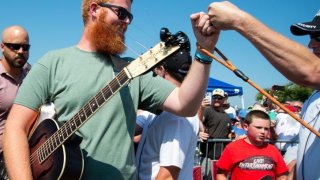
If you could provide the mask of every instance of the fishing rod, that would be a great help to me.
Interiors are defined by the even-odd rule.
[[[287,113],[302,125],[308,129],[314,134],[319,137],[320,137],[320,133],[303,120],[298,116],[283,105],[277,100],[263,89],[261,88],[247,77],[241,70],[237,69],[225,55],[217,48],[215,48],[215,50],[223,60],[220,59],[204,48],[202,47],[197,43],[197,48],[202,52],[208,56],[214,59],[218,62],[226,67],[233,72],[234,72],[235,75],[244,81],[248,83],[262,94]]]

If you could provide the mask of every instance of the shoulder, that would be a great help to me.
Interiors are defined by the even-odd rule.
[[[241,145],[246,145],[246,143],[244,139],[239,139],[237,140],[236,140],[228,144],[227,146],[229,146],[229,148],[239,147]]]
[[[54,63],[55,62],[65,56],[69,54],[76,54],[77,52],[76,47],[70,47],[61,49],[53,50],[52,50],[44,54],[37,63],[42,64]]]
[[[169,112],[164,111],[164,112],[161,113],[158,117],[158,119],[164,119],[168,121],[171,121],[173,123],[178,123],[179,121],[183,122],[187,122],[187,118],[179,116],[176,115]]]

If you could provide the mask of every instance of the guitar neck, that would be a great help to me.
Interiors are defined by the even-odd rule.
[[[131,80],[131,76],[127,73],[126,69],[122,69],[118,74],[109,84],[102,89],[86,104],[68,121],[63,124],[60,129],[55,132],[50,138],[37,149],[34,153],[41,153],[40,159],[40,163],[45,160],[59,147],[69,138],[94,114],[108,101],[124,86]]]

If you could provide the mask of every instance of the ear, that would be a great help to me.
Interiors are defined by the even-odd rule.
[[[1,51],[4,52],[4,45],[5,44],[1,43]]]
[[[91,3],[90,6],[90,14],[92,18],[92,20],[95,20],[97,18],[98,14],[98,10],[99,8],[97,3]]]
[[[159,66],[155,68],[155,73],[161,77],[163,77],[164,79],[166,71],[165,70],[163,67],[164,66]]]
[[[243,130],[244,128],[247,132],[248,130],[249,125],[247,123],[243,123]]]

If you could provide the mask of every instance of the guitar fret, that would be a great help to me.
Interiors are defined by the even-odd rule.
[[[116,76],[114,80],[111,81],[114,83],[110,83],[114,86],[112,87],[113,91],[112,91],[114,94],[115,90],[116,90],[120,88],[121,87],[121,83],[120,85],[118,80],[117,79],[117,78]]]
[[[86,120],[89,116],[90,118],[90,116],[92,113],[91,109],[89,104],[87,104],[82,108],[86,116]]]
[[[78,128],[78,127],[74,118],[74,116],[70,121],[70,126],[73,132],[74,131]]]
[[[118,77],[117,75],[114,79],[118,82],[119,86],[120,88],[121,86],[122,85],[118,79]]]
[[[91,110],[93,113],[99,108],[97,102],[96,103],[96,99],[94,96],[94,98],[90,100],[89,105],[91,109]]]
[[[120,79],[120,84],[122,85],[126,83],[128,79],[128,78],[125,73],[126,72],[122,71],[119,73],[119,76],[123,77],[121,78]]]
[[[68,133],[66,132],[66,128],[61,128],[62,133],[63,141],[66,140],[67,136],[68,138]]]
[[[111,83],[110,83],[106,86],[108,86],[111,93],[112,95],[114,93],[111,87],[110,88],[110,84],[114,83],[113,82],[113,81],[112,79]],[[108,96],[108,98],[109,98],[109,97]]]
[[[52,138],[54,142],[54,146],[57,147],[58,147],[59,143],[57,142],[58,138],[57,140],[57,134],[55,133],[52,137]]]
[[[86,119],[87,118],[83,110],[83,108],[82,108],[79,113],[79,117],[81,121],[82,124]]]
[[[108,84],[106,87],[102,89],[102,93],[104,97],[105,100],[108,100],[112,95],[113,94],[111,89]]]
[[[105,101],[105,97],[104,99],[103,93],[101,90],[97,95],[96,97],[97,103],[100,108],[101,104],[102,106]]]
[[[58,131],[59,137],[58,138],[60,142],[58,143],[61,144],[64,140],[62,133],[60,128]]]
[[[72,129],[70,125],[71,125],[70,122],[71,121],[67,121],[65,124],[65,131],[68,137],[72,132]]]
[[[81,120],[78,112],[74,117],[75,119],[75,123],[77,126],[78,127],[82,126],[81,125]]]

